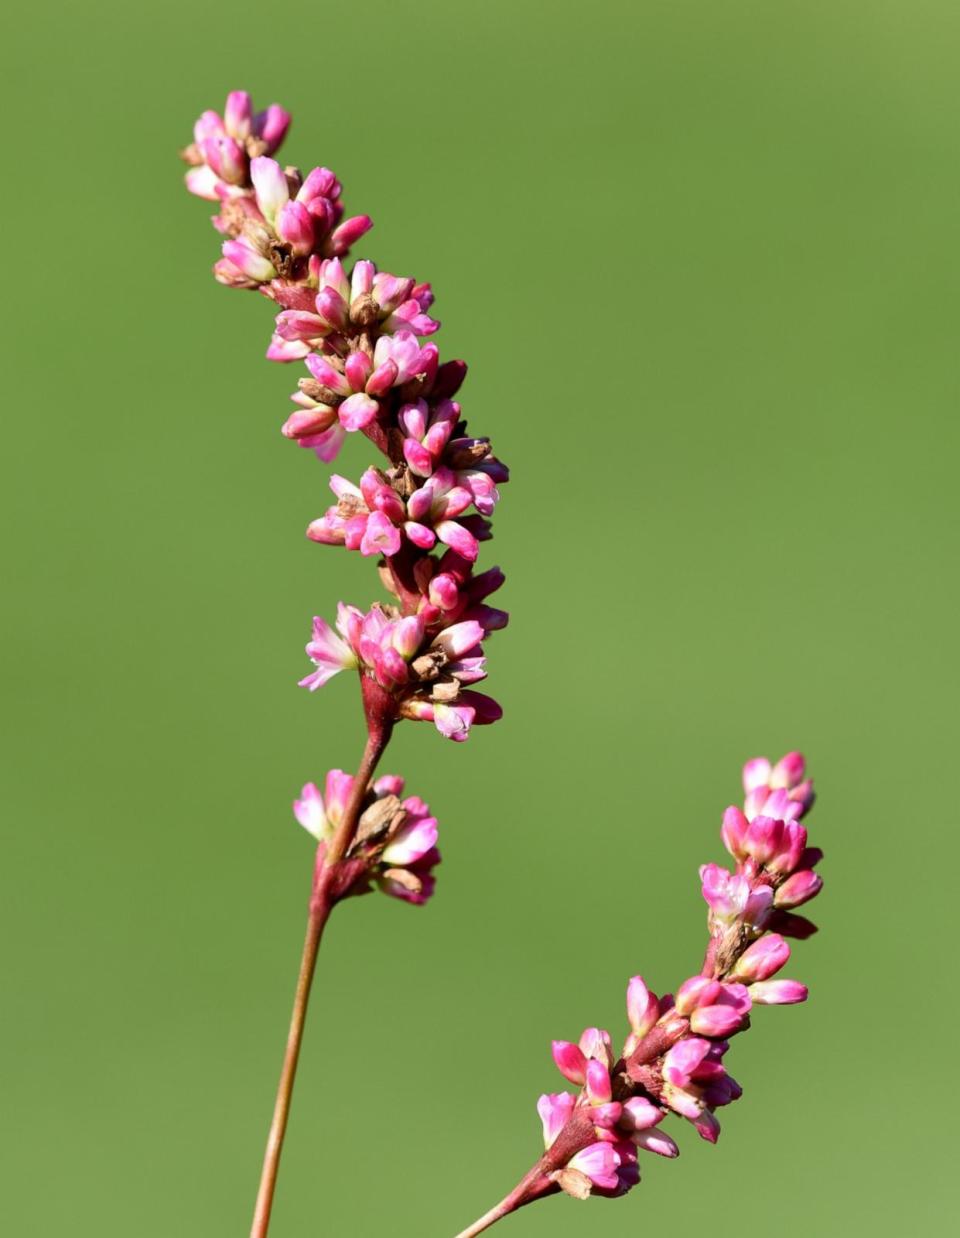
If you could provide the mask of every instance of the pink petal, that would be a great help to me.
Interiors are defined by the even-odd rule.
[[[575,1098],[568,1093],[542,1095],[538,1100],[537,1107],[542,1123],[545,1148],[551,1147],[571,1115],[574,1107]]]
[[[552,1041],[552,1052],[554,1061],[561,1073],[570,1081],[579,1085],[584,1085],[586,1077],[587,1060],[580,1048],[572,1043],[564,1041]]]
[[[403,866],[414,863],[430,851],[437,844],[438,830],[436,819],[427,816],[406,824],[389,843],[382,853],[382,858],[385,863],[396,866]]]
[[[339,415],[340,421],[344,428],[349,431],[361,430],[375,420],[379,411],[379,404],[364,393],[356,393],[344,401],[339,407]]]
[[[310,833],[320,841],[325,835],[327,826],[323,800],[319,790],[314,783],[307,783],[302,789],[301,798],[294,801],[293,810],[297,821]]]

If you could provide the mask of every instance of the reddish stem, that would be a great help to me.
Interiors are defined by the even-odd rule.
[[[472,1238],[521,1207],[547,1195],[555,1193],[561,1189],[551,1176],[556,1171],[563,1168],[575,1154],[596,1140],[593,1123],[582,1109],[576,1109],[552,1145],[506,1197],[455,1238]]]
[[[338,865],[348,850],[355,833],[371,777],[390,737],[393,723],[380,720],[378,725],[371,721],[368,714],[368,739],[351,794],[338,827],[327,848],[312,891],[307,927],[288,1036],[271,1126],[269,1132],[250,1238],[265,1238],[268,1231],[282,1147],[288,1120],[307,1010],[319,946],[325,924],[339,896],[336,886]]]
[[[472,1238],[521,1207],[559,1189],[545,1174],[542,1162],[538,1162],[503,1200],[468,1227],[459,1233],[455,1238]]]

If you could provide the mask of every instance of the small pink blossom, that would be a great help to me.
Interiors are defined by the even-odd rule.
[[[353,878],[353,892],[362,893],[371,879],[387,894],[415,904],[424,904],[433,893],[435,882],[432,871],[441,860],[437,850],[438,826],[427,805],[417,797],[401,798],[405,780],[394,775],[384,775],[373,784],[366,798],[366,808],[377,815],[378,825],[382,817],[383,828],[368,839],[362,836],[346,857],[357,870]],[[324,794],[312,783],[306,784],[293,806],[296,820],[319,841],[321,854],[337,828],[355,788],[355,778],[341,770],[331,770],[327,775]]]
[[[331,678],[342,670],[358,665],[356,656],[349,645],[343,638],[343,629],[339,618],[336,626],[342,635],[337,635],[321,617],[314,617],[312,638],[306,647],[307,655],[318,669],[300,681],[300,686],[308,687],[312,692],[327,683]]]

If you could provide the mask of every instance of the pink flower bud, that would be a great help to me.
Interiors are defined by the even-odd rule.
[[[300,410],[292,414],[283,425],[282,432],[285,437],[292,439],[299,439],[305,436],[321,432],[329,428],[337,419],[337,408],[322,404],[318,404],[312,408]]]
[[[759,786],[768,786],[770,777],[771,765],[768,759],[760,757],[748,761],[743,768],[743,787],[747,794]]]
[[[649,1100],[642,1097],[634,1097],[623,1103],[623,1114],[621,1123],[627,1130],[636,1131],[643,1131],[653,1127],[660,1123],[665,1116],[664,1111]]]
[[[686,1037],[675,1044],[664,1056],[662,1071],[663,1077],[666,1082],[681,1088],[686,1087],[697,1068],[707,1055],[711,1047],[708,1040],[697,1037]]]
[[[379,412],[379,403],[364,393],[357,393],[347,398],[339,407],[339,418],[342,425],[349,431],[361,430],[375,420]]]
[[[222,247],[223,256],[248,278],[258,282],[265,282],[275,277],[277,273],[271,262],[267,259],[245,238],[241,237],[235,240],[227,240]]]
[[[780,969],[790,957],[790,947],[783,937],[775,933],[767,933],[748,948],[737,961],[731,973],[732,978],[749,984],[753,982],[766,980]]]
[[[698,1007],[712,1005],[721,995],[724,987],[716,980],[699,975],[686,980],[678,989],[675,1000],[675,1008],[678,1014],[689,1015]]]
[[[252,103],[250,95],[244,91],[233,91],[228,94],[224,112],[224,124],[227,131],[234,138],[244,140],[251,135],[252,123]]]
[[[743,841],[744,851],[761,865],[766,864],[778,851],[783,833],[783,822],[766,816],[758,816],[749,825]]]
[[[649,1032],[659,1017],[658,1002],[656,995],[650,992],[641,976],[635,976],[628,982],[627,995],[627,1010],[628,1020],[633,1033],[639,1041]]]
[[[816,873],[811,870],[801,870],[790,876],[776,892],[774,898],[774,906],[786,909],[802,905],[817,895],[822,887],[823,883],[822,878]]]
[[[784,979],[782,980],[769,980],[751,985],[749,989],[750,996],[753,1002],[760,1005],[775,1004],[794,1004],[806,1001],[808,994],[808,988],[800,982]]]
[[[433,643],[434,647],[442,650],[451,660],[459,657],[477,646],[483,638],[484,632],[480,624],[474,621],[466,621],[452,626],[441,631],[435,638]]]
[[[601,1062],[609,1069],[614,1062],[611,1040],[608,1032],[595,1027],[584,1029],[579,1041],[579,1046],[586,1058]]]
[[[277,104],[271,104],[265,111],[257,115],[254,122],[254,131],[267,148],[265,153],[272,154],[280,146],[288,130],[291,120],[289,113]]]
[[[477,538],[465,527],[464,523],[446,519],[436,526],[435,532],[438,539],[453,549],[469,562],[474,562],[479,555],[479,547]]]
[[[290,246],[294,254],[303,255],[310,253],[314,244],[314,228],[310,214],[300,202],[287,202],[278,209],[276,220],[276,230],[280,239]]]
[[[326,250],[329,254],[340,256],[346,254],[353,244],[372,228],[374,222],[369,216],[363,215],[350,218],[344,221],[331,233],[326,246]]]
[[[587,1059],[579,1047],[569,1042],[561,1041],[552,1041],[552,1052],[554,1061],[561,1073],[571,1082],[582,1086],[586,1080]]]
[[[712,1144],[716,1143],[720,1133],[720,1123],[710,1110],[704,1108],[698,1116],[692,1119],[693,1124],[701,1138]]]
[[[256,194],[257,203],[265,219],[272,224],[276,220],[279,209],[289,201],[289,187],[285,173],[276,161],[266,156],[259,156],[250,161],[250,174]]]
[[[595,1060],[591,1060],[587,1063],[586,1072],[586,1094],[592,1104],[602,1105],[610,1102],[612,1095],[609,1069],[605,1063]]]
[[[393,360],[388,359],[377,366],[366,383],[366,391],[372,395],[384,395],[397,381],[399,372],[397,364]]]
[[[201,150],[206,162],[221,180],[234,185],[242,185],[247,178],[248,164],[245,150],[236,140],[227,136],[206,138],[201,144]]]
[[[674,1140],[666,1133],[660,1130],[639,1130],[631,1137],[636,1146],[653,1153],[673,1159],[679,1155],[679,1148]]]
[[[344,375],[351,392],[362,392],[366,387],[372,371],[372,361],[363,351],[351,352],[344,364]]]
[[[721,834],[724,845],[735,858],[744,858],[743,842],[749,823],[743,812],[735,806],[731,806],[724,812]]]
[[[771,770],[769,781],[770,786],[774,788],[782,787],[791,789],[803,780],[805,769],[805,760],[800,752],[789,752]]]

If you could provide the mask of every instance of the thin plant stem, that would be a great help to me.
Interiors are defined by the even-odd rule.
[[[327,848],[311,900],[306,933],[286,1046],[272,1121],[269,1131],[250,1238],[266,1238],[268,1231],[281,1153],[289,1115],[295,1078],[318,951],[324,927],[337,898],[334,886],[337,865],[346,853],[354,837],[371,777],[390,737],[390,727],[371,727],[352,792],[336,831]]]
[[[509,1215],[527,1203],[557,1189],[549,1180],[545,1173],[545,1163],[548,1159],[545,1155],[524,1177],[506,1197],[472,1224],[458,1234],[455,1238],[472,1238],[490,1228],[493,1224]]]

